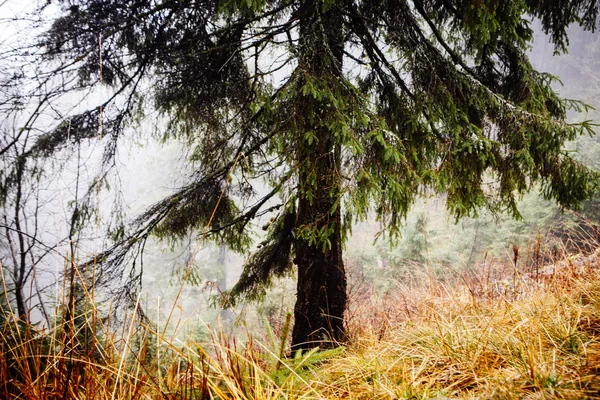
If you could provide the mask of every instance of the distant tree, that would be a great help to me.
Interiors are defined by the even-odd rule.
[[[39,322],[41,318],[50,327],[53,315],[46,310],[50,288],[58,277],[54,273],[57,265],[74,257],[63,254],[64,247],[79,241],[79,232],[89,218],[89,209],[78,200],[85,189],[79,188],[80,179],[82,138],[70,132],[71,120],[56,126],[50,116],[56,113],[62,123],[64,115],[57,100],[68,91],[84,89],[66,65],[50,64],[41,58],[38,39],[30,33],[40,27],[41,16],[23,14],[13,17],[10,2],[0,2],[0,12],[4,17],[0,22],[0,29],[5,33],[0,44],[0,267],[2,274],[2,296],[11,310],[23,322]],[[70,199],[60,193],[61,188],[57,188],[57,178],[65,178],[65,168],[76,183],[70,188],[76,199]],[[64,218],[70,222],[62,226],[59,222],[65,209],[73,212]],[[62,160],[55,159],[48,163],[46,157],[60,155]],[[48,262],[53,257],[55,262]]]
[[[14,312],[22,322],[30,322],[31,308],[38,308],[47,323],[49,319],[42,301],[39,280],[40,268],[36,270],[41,260],[50,253],[54,253],[61,240],[56,240],[56,244],[44,244],[40,211],[41,206],[39,181],[41,173],[38,164],[22,156],[26,149],[21,141],[10,147],[0,160],[0,191],[6,191],[0,194],[0,267],[2,287],[8,292],[0,294],[7,303],[14,306]],[[16,130],[0,129],[4,140],[15,136]],[[29,136],[26,132],[25,137]]]
[[[517,198],[539,184],[546,198],[553,198],[563,207],[574,207],[593,194],[598,177],[561,150],[564,142],[590,130],[589,124],[565,124],[566,109],[584,107],[581,103],[561,99],[551,88],[553,76],[535,71],[526,56],[533,35],[528,18],[537,17],[559,53],[568,47],[566,29],[572,22],[595,29],[598,8],[595,0],[410,0],[273,0],[130,0],[59,0],[63,12],[42,39],[48,65],[66,65],[56,73],[77,73],[81,88],[103,82],[114,93],[97,108],[67,118],[71,138],[95,137],[102,119],[108,159],[113,156],[123,129],[156,108],[165,120],[164,138],[182,138],[190,145],[194,170],[187,185],[141,214],[130,232],[99,258],[108,271],[115,271],[130,251],[142,248],[147,234],[176,239],[210,224],[208,235],[241,252],[250,248],[251,222],[264,215],[272,215],[265,241],[247,261],[242,278],[230,293],[232,299],[261,297],[273,277],[288,274],[296,264],[298,277],[292,347],[299,349],[343,341],[347,282],[341,253],[352,222],[374,216],[393,240],[399,233],[401,224],[416,197],[424,193],[447,193],[447,206],[456,218],[475,214],[481,207],[518,216]],[[49,153],[66,140],[65,124],[41,137],[35,145]],[[253,186],[260,178],[272,188],[259,196]]]
[[[428,234],[427,229],[427,219],[423,212],[422,214],[418,216],[416,221],[412,229],[407,237],[407,253],[409,260],[419,263],[423,263],[427,261],[428,246],[427,239]]]

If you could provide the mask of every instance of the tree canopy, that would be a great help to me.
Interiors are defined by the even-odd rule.
[[[298,287],[293,347],[312,347],[321,339],[343,340],[343,314],[346,302],[342,247],[353,223],[374,216],[391,239],[399,235],[403,219],[418,195],[445,193],[448,208],[456,218],[476,214],[481,207],[519,217],[518,196],[536,187],[564,207],[574,207],[594,193],[599,177],[563,151],[563,144],[581,134],[592,134],[590,123],[569,124],[564,121],[568,110],[586,108],[582,102],[562,99],[551,86],[557,77],[534,70],[527,56],[533,37],[530,20],[537,17],[559,53],[568,47],[567,27],[573,22],[594,30],[599,9],[595,0],[360,0],[221,0],[61,0],[62,12],[42,38],[43,57],[55,69],[52,76],[77,76],[69,91],[104,84],[112,93],[105,102],[80,114],[66,116],[59,126],[38,136],[25,152],[27,156],[49,156],[68,141],[95,137],[101,123],[105,134],[105,162],[109,164],[126,127],[145,128],[136,122],[159,114],[165,122],[161,137],[182,139],[190,146],[193,170],[186,185],[140,214],[133,226],[117,234],[115,244],[100,257],[106,271],[118,271],[128,252],[138,248],[149,233],[176,239],[209,226],[207,235],[238,251],[250,250],[253,222],[262,216],[271,215],[265,240],[247,261],[241,280],[230,293],[232,302],[243,296],[257,299],[274,277],[289,274],[297,265]],[[259,193],[256,182],[265,182],[271,189]]]

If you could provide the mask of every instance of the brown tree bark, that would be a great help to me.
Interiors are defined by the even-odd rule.
[[[298,238],[295,243],[295,262],[298,268],[297,299],[294,312],[295,322],[292,334],[292,351],[317,347],[332,347],[344,339],[344,313],[346,306],[346,276],[342,257],[341,212],[340,208],[341,184],[340,170],[341,166],[340,146],[336,144],[334,134],[327,125],[329,107],[309,96],[300,97],[299,107],[303,129],[299,131],[298,160],[300,164],[297,227],[328,228],[333,232],[328,235],[329,249],[321,243],[310,244],[305,240]],[[307,1],[300,13],[300,55],[299,69],[318,82],[329,82],[341,76],[343,51],[342,16],[333,9],[322,13],[320,1]],[[305,130],[313,130],[317,139],[309,144],[303,137]]]

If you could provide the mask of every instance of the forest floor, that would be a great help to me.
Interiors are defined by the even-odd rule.
[[[432,280],[418,287],[407,287],[382,297],[375,297],[366,290],[354,296],[348,312],[348,343],[334,350],[316,351],[285,358],[288,326],[279,331],[267,328],[262,341],[248,336],[244,339],[227,337],[218,331],[209,340],[179,339],[135,319],[122,323],[119,330],[105,328],[104,321],[94,320],[94,309],[74,329],[65,329],[63,324],[49,331],[18,323],[8,314],[0,338],[0,397],[26,399],[315,399],[567,399],[600,398],[600,262],[595,255],[564,258],[533,274],[515,273],[503,280],[491,279],[484,273],[466,275],[451,284]]]

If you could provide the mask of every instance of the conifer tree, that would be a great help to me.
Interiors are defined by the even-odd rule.
[[[567,109],[584,107],[581,103],[561,99],[551,86],[555,77],[533,69],[527,57],[533,34],[528,21],[537,17],[559,53],[568,47],[567,28],[572,22],[594,30],[599,10],[595,0],[132,0],[61,0],[63,12],[43,38],[46,57],[67,63],[79,76],[81,88],[92,86],[101,80],[115,94],[100,107],[69,118],[69,139],[95,136],[100,114],[103,118],[108,161],[112,155],[126,125],[154,107],[167,122],[163,137],[184,139],[190,146],[194,171],[187,185],[145,211],[128,234],[100,258],[106,266],[117,266],[149,233],[176,239],[210,224],[208,235],[238,251],[248,250],[253,222],[262,216],[271,216],[265,240],[248,259],[240,281],[230,293],[231,299],[260,297],[273,278],[289,274],[296,265],[298,277],[292,346],[295,350],[343,341],[346,286],[342,249],[353,222],[374,217],[392,240],[399,234],[403,219],[418,195],[445,192],[448,208],[456,218],[475,214],[481,207],[518,216],[517,201],[520,195],[539,186],[545,197],[555,199],[562,207],[574,207],[593,194],[598,177],[562,151],[563,143],[591,130],[589,123],[570,125],[565,122]],[[65,123],[35,142],[31,151],[48,154],[67,140]],[[261,195],[253,188],[259,180],[271,188]]]

